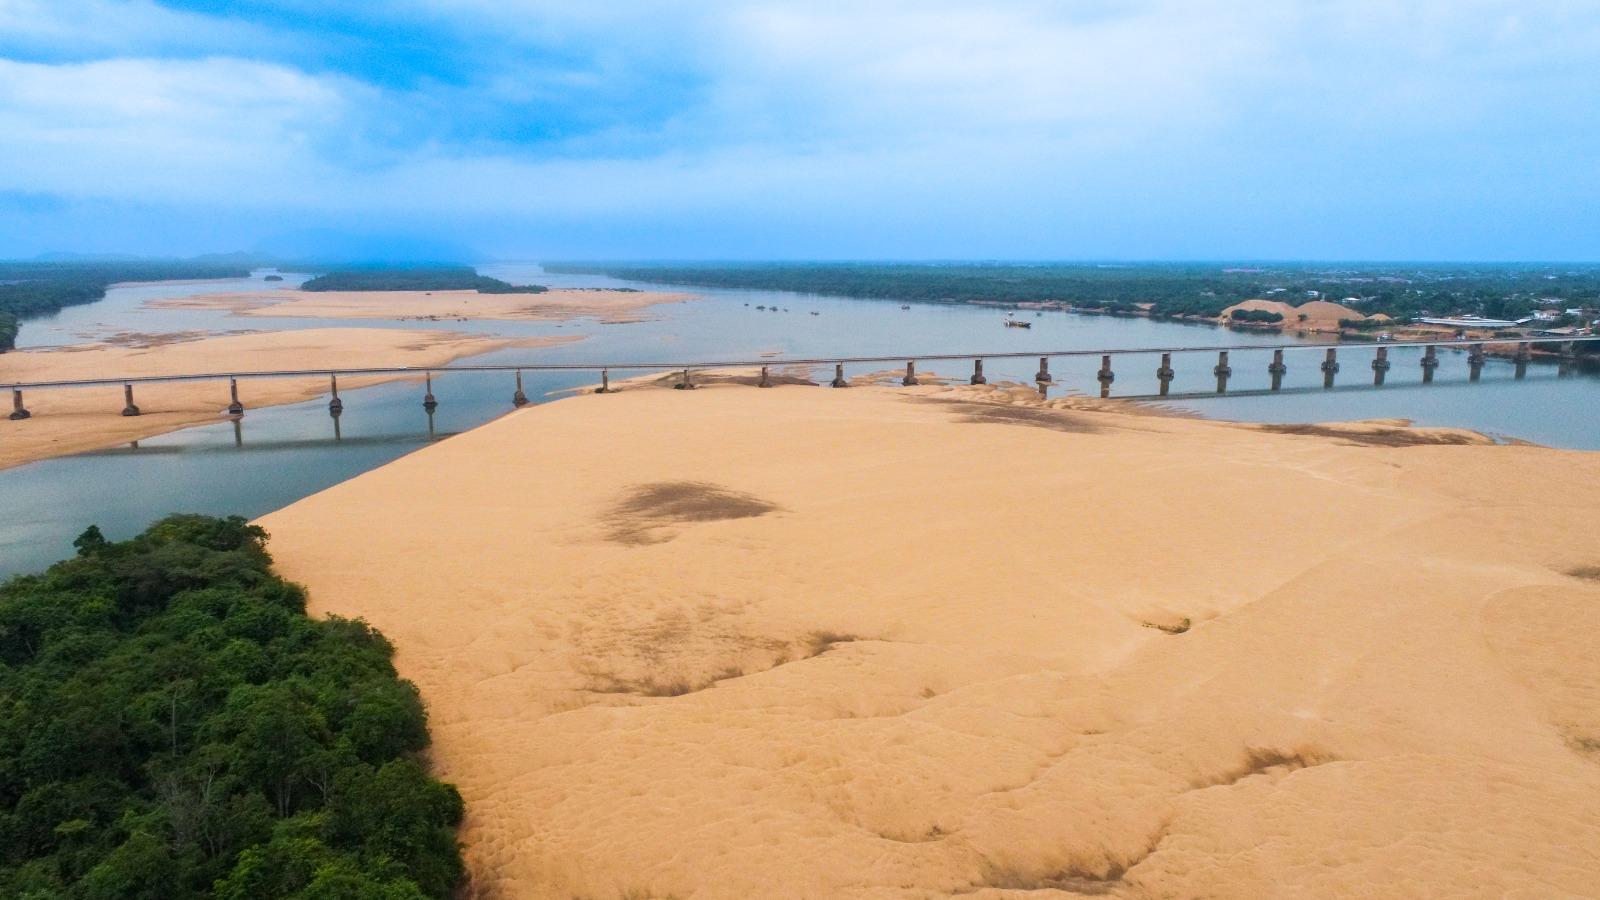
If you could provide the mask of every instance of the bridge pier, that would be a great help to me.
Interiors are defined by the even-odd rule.
[[[1529,344],[1525,343],[1519,343],[1514,358],[1515,367],[1514,376],[1517,379],[1525,378],[1528,363],[1531,359],[1531,349]]]
[[[1048,369],[1048,357],[1040,357],[1039,370],[1035,376],[1035,381],[1040,384],[1049,384],[1053,380]]]
[[[1268,367],[1268,371],[1271,376],[1271,390],[1276,391],[1281,390],[1283,377],[1287,372],[1287,367],[1283,360],[1283,349],[1275,349],[1273,355],[1273,359]]]
[[[1325,389],[1333,387],[1336,375],[1340,368],[1337,359],[1337,349],[1328,347],[1325,358],[1320,367],[1324,375],[1323,385]]]
[[[1437,357],[1437,347],[1430,345],[1424,349],[1424,353],[1420,363],[1422,370],[1422,380],[1424,384],[1431,384],[1434,378],[1434,374],[1440,363]]]
[[[686,368],[681,371],[680,383],[674,385],[674,389],[681,390],[692,390],[696,388],[691,379],[690,369]]]
[[[902,386],[916,386],[920,383],[916,375],[915,368],[915,361],[907,361],[904,377],[902,379]]]
[[[522,371],[519,369],[515,371],[515,388],[512,400],[514,407],[519,408],[528,404],[528,399],[523,389],[522,376]]]
[[[1470,345],[1468,357],[1469,371],[1469,382],[1479,382],[1486,357],[1484,345],[1480,343]]]
[[[14,388],[12,391],[13,408],[8,418],[13,421],[26,419],[31,417],[31,412],[24,407],[22,390]]]
[[[1576,344],[1573,340],[1560,343],[1559,356],[1558,377],[1570,377],[1577,361]]]
[[[133,388],[131,383],[125,383],[124,390],[125,406],[121,412],[121,416],[130,417],[141,415],[141,409],[134,403],[133,392]]]
[[[343,403],[339,396],[337,378],[335,374],[330,373],[330,384],[331,398],[329,402],[329,413],[336,421],[343,411]],[[336,422],[336,439],[338,436],[337,420]]]
[[[845,388],[849,386],[847,381],[844,376],[842,363],[836,363],[834,378],[833,378],[829,385],[834,388]]]
[[[439,404],[432,391],[431,372],[426,374],[426,380],[425,395],[423,403],[423,407],[429,413],[430,429],[430,437],[432,434],[432,414]]]
[[[769,388],[773,387],[770,377],[769,367],[764,365],[761,368],[760,379],[757,386],[760,388]]]
[[[1171,364],[1171,352],[1163,352],[1161,356],[1161,361],[1156,373],[1156,377],[1159,383],[1159,395],[1164,396],[1168,395],[1171,383],[1175,378],[1175,372]]]
[[[988,383],[983,371],[983,359],[976,359],[974,362],[974,372],[970,380],[970,384],[975,385],[982,385]]]
[[[1108,398],[1110,394],[1110,389],[1115,377],[1111,364],[1111,355],[1105,353],[1102,357],[1102,364],[1096,378],[1101,387],[1100,394],[1101,398]]]
[[[230,395],[230,402],[226,409],[227,414],[236,417],[244,415],[244,408],[239,398],[238,391],[238,385],[236,377],[230,377],[229,381]]]
[[[1226,393],[1228,380],[1232,373],[1229,363],[1229,351],[1220,351],[1218,363],[1214,368],[1213,372],[1217,379],[1217,394]]]
[[[1388,358],[1388,348],[1380,345],[1376,350],[1375,357],[1371,364],[1374,375],[1374,386],[1382,386],[1385,381],[1387,371],[1391,368],[1391,363]]]

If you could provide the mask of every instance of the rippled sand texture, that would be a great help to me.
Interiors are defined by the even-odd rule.
[[[1021,405],[1003,391],[713,387],[691,392],[640,389],[523,409],[266,517],[282,572],[309,585],[317,610],[366,617],[391,637],[431,708],[437,768],[464,791],[473,894],[482,897],[1029,897],[1594,896],[1600,889],[1600,455],[1518,446],[1458,445],[1449,432],[1402,440],[1395,425],[1291,434],[1238,425]]]

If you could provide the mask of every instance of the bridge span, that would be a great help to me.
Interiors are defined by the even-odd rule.
[[[492,364],[456,364],[434,367],[358,367],[260,371],[252,370],[17,382],[6,385],[12,393],[12,421],[32,417],[25,403],[25,391],[122,385],[124,392],[123,416],[141,415],[133,389],[140,384],[227,380],[230,393],[225,413],[239,417],[245,410],[238,383],[252,379],[328,377],[331,396],[328,411],[337,418],[344,406],[338,392],[338,377],[420,375],[425,381],[423,406],[431,411],[439,404],[432,390],[433,375],[460,372],[510,372],[515,376],[512,404],[519,407],[529,402],[522,388],[522,372],[585,371],[599,375],[601,393],[611,392],[611,372],[678,372],[677,389],[693,389],[696,371],[731,368],[760,369],[759,387],[772,387],[771,368],[834,366],[830,387],[845,388],[844,365],[879,364],[904,365],[903,386],[918,385],[917,363],[960,361],[972,363],[971,384],[985,384],[984,360],[1038,358],[1039,369],[1032,379],[1043,389],[1058,383],[1048,368],[1053,358],[1100,357],[1101,365],[1095,376],[1101,398],[1111,397],[1116,375],[1113,361],[1120,357],[1160,357],[1155,373],[1160,388],[1156,394],[1118,395],[1129,400],[1167,397],[1178,373],[1173,364],[1174,354],[1217,353],[1216,362],[1208,373],[1216,386],[1204,394],[1225,394],[1234,372],[1229,355],[1238,352],[1266,352],[1272,355],[1266,370],[1272,381],[1265,393],[1280,391],[1288,368],[1287,353],[1322,353],[1316,362],[1324,389],[1334,389],[1341,367],[1340,355],[1371,349],[1372,384],[1382,386],[1391,367],[1389,352],[1395,348],[1421,348],[1422,383],[1431,383],[1439,365],[1438,348],[1466,349],[1470,381],[1477,381],[1487,357],[1487,347],[1510,347],[1517,377],[1522,378],[1536,345],[1551,346],[1564,371],[1577,361],[1577,344],[1600,341],[1600,336],[1563,337],[1537,336],[1487,340],[1459,339],[1357,343],[1337,341],[1231,345],[1206,344],[1151,348],[1075,349],[1054,351],[780,358],[685,361],[543,362]],[[1197,391],[1182,396],[1203,396]]]

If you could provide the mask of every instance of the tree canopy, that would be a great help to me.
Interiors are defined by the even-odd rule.
[[[387,640],[360,620],[309,618],[302,590],[272,574],[263,531],[237,517],[172,516],[126,542],[109,542],[92,526],[77,541],[78,557],[0,587],[0,896],[22,898],[160,898],[445,898],[464,872],[454,834],[463,810],[456,789],[431,778],[416,756],[428,743],[425,713],[414,685],[396,676]]]
[[[1284,264],[1233,266],[1193,263],[1096,264],[1086,263],[785,263],[656,264],[546,263],[543,268],[551,273],[594,274],[661,284],[781,291],[929,303],[1056,303],[1113,313],[1146,313],[1158,317],[1217,317],[1226,308],[1244,300],[1267,297],[1298,305],[1317,298],[1347,303],[1365,314],[1383,313],[1405,320],[1427,311],[1437,315],[1472,313],[1494,318],[1515,318],[1540,305],[1600,306],[1600,266],[1377,264]]]
[[[128,261],[124,262],[0,262],[0,351],[12,349],[20,320],[50,314],[68,306],[93,302],[103,298],[108,287],[118,282],[143,282],[169,280],[243,277],[249,274],[249,268],[235,264],[198,261]]]
[[[444,267],[437,268],[353,269],[329,272],[306,281],[300,288],[307,291],[419,291],[470,290],[490,294],[513,293],[540,293],[548,290],[542,285],[514,285],[498,279],[480,275],[472,267]]]

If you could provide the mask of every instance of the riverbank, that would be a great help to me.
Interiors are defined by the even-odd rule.
[[[650,307],[693,300],[692,294],[637,291],[559,289],[527,294],[483,294],[468,290],[438,291],[325,291],[273,290],[176,297],[154,301],[149,305],[161,308],[226,309],[242,316],[447,321],[484,320],[562,320],[596,318],[603,324],[625,324],[644,320]]]
[[[315,611],[363,617],[386,633],[429,706],[436,769],[466,797],[465,845],[477,896],[944,896],[1049,889],[1134,896],[1586,894],[1599,879],[1600,826],[1588,801],[1600,788],[1600,667],[1586,637],[1600,627],[1600,547],[1591,525],[1600,497],[1600,455],[1484,444],[1470,433],[1379,424],[1279,429],[1162,417],[1077,398],[1049,402],[1002,390],[713,386],[690,392],[641,388],[526,408],[265,516],[279,571],[308,586]]]
[[[523,339],[495,339],[431,330],[360,328],[329,328],[212,336],[192,332],[167,335],[118,335],[110,342],[48,349],[16,351],[0,355],[0,383],[79,380],[205,372],[292,370],[378,366],[439,366],[461,358],[511,347],[541,347],[581,340],[578,336]],[[18,421],[6,419],[10,397],[0,412],[0,469],[38,460],[124,444],[193,425],[218,422],[229,402],[226,380],[141,384],[134,389],[141,416],[124,417],[121,385],[27,390],[23,400],[34,416]],[[249,380],[240,386],[246,408],[296,403],[328,392],[326,377]],[[341,380],[341,389],[353,389],[399,379],[392,377],[370,376]]]

